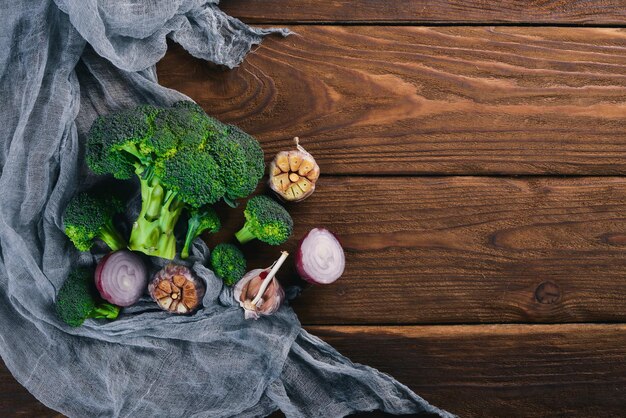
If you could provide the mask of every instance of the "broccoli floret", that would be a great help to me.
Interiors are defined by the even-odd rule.
[[[224,243],[216,246],[211,254],[211,263],[213,270],[217,277],[221,278],[227,285],[231,286],[233,285],[242,278],[246,271],[246,261],[243,254],[235,245]]]
[[[124,211],[124,207],[120,199],[114,196],[108,196],[87,192],[83,192],[78,194],[71,200],[66,208],[64,215],[65,232],[78,250],[87,251],[92,247],[96,238],[101,239],[114,251],[127,247],[127,242],[116,229],[113,224],[113,216]]]
[[[206,231],[212,233],[219,231],[221,224],[220,220],[215,210],[209,206],[201,209],[193,209],[191,210],[188,222],[188,227],[183,249],[181,252],[181,258],[185,259],[189,257],[189,251],[192,241]]]
[[[143,206],[131,233],[129,249],[172,260],[176,253],[176,243],[173,231],[184,208],[192,209],[215,203],[221,199],[230,200],[247,196],[256,186],[263,174],[263,154],[257,141],[253,138],[206,115],[200,106],[190,102],[179,102],[168,108],[159,108],[147,105],[106,115],[97,119],[88,136],[87,163],[96,174],[111,174],[118,178],[130,178],[135,173],[140,179]]]
[[[84,268],[77,268],[71,272],[58,292],[55,305],[56,311],[61,320],[72,327],[77,327],[83,324],[84,320],[88,318],[97,318],[116,319],[119,313],[120,308],[104,301],[99,298],[94,282],[92,270]]]
[[[265,169],[263,152],[258,142],[252,137],[234,126],[228,126],[228,135],[218,138],[211,144],[212,152],[221,168],[225,186],[226,187],[225,196],[231,201],[248,196],[254,191],[259,181],[264,174]]]
[[[287,210],[275,201],[265,196],[256,196],[249,200],[244,213],[246,221],[242,229],[236,233],[236,237],[241,244],[245,243],[255,238],[272,245],[278,245],[283,243],[291,236],[293,229],[293,221]]]

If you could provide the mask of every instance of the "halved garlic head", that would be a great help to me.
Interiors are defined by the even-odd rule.
[[[281,198],[287,201],[292,201],[296,202],[304,199],[312,194],[315,189],[315,185],[320,175],[320,169],[314,158],[299,144],[299,140],[296,136],[294,140],[296,144],[296,150],[279,152],[270,164],[269,179],[270,188]]]
[[[203,283],[200,282],[187,267],[173,264],[169,264],[157,273],[152,281],[149,285],[149,292],[154,301],[158,304],[160,308],[173,313],[182,314],[190,313],[198,307],[201,301],[205,291]]]

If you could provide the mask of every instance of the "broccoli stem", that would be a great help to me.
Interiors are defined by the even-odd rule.
[[[150,169],[146,169],[140,176],[142,200],[142,209],[132,229],[129,249],[142,252],[148,255],[172,260],[176,254],[176,239],[174,233],[174,229],[181,215],[184,204],[176,198],[175,193],[164,190],[158,178]]]
[[[99,319],[99,318],[114,319],[118,316],[120,311],[120,307],[112,304],[106,303],[102,303],[92,310],[89,316],[90,318],[94,318]]]
[[[116,251],[125,248],[127,245],[126,241],[119,233],[116,229],[110,220],[100,231],[99,235],[100,239],[106,243],[112,251]]]
[[[248,226],[248,223],[246,222],[241,230],[236,233],[235,236],[240,243],[244,244],[254,239],[256,239],[256,237],[250,230]]]
[[[181,258],[186,260],[189,256],[189,250],[192,242],[198,235],[198,229],[200,225],[200,221],[195,217],[191,217],[188,222],[188,228],[187,233],[185,239],[183,250],[181,252]]]

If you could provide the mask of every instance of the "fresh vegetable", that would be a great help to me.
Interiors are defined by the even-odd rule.
[[[119,306],[126,307],[136,303],[146,290],[148,279],[146,267],[143,261],[138,255],[126,250],[113,252],[101,259],[97,266],[95,274],[95,281],[97,289],[101,296],[107,301]]]
[[[235,234],[237,239],[241,244],[251,241],[255,238],[272,245],[279,245],[285,242],[289,238],[292,233],[293,227],[293,220],[285,208],[275,201],[265,196],[254,196],[248,202],[244,214],[246,221],[242,229]]]
[[[205,207],[200,209],[192,209],[189,216],[187,233],[185,239],[184,247],[181,253],[181,258],[185,259],[189,257],[189,251],[192,241],[206,231],[213,233],[217,232],[221,227],[221,223],[215,210],[210,207]]]
[[[95,239],[101,239],[114,251],[126,247],[126,241],[116,229],[113,223],[114,216],[123,211],[124,207],[122,203],[117,197],[87,192],[82,192],[73,197],[66,208],[64,215],[65,232],[78,250],[87,252],[93,245]]]
[[[246,260],[243,254],[235,245],[223,243],[215,247],[211,254],[211,263],[213,270],[217,277],[221,278],[227,285],[231,286],[241,279],[246,271]]]
[[[189,313],[196,309],[200,304],[205,292],[204,284],[185,266],[173,264],[169,264],[157,273],[151,282],[148,287],[151,296],[161,309],[166,310],[172,313],[181,314]]]
[[[269,184],[271,189],[282,199],[295,202],[303,200],[309,196],[314,192],[316,183],[320,174],[320,169],[314,158],[299,144],[299,137],[294,138],[296,146],[296,150],[279,152],[270,164],[269,173]]]
[[[345,257],[343,249],[341,245],[333,233],[326,229],[322,228],[314,228],[305,235],[300,242],[298,248],[296,255],[296,267],[299,274],[303,279],[313,284],[329,284],[334,282],[343,274],[345,267]]]
[[[58,315],[63,322],[73,327],[81,326],[86,318],[99,318],[114,319],[118,316],[120,309],[119,307],[103,301],[98,296],[97,292],[93,279],[93,271],[85,268],[77,268],[70,273],[57,294],[55,307]]]
[[[86,161],[95,174],[111,174],[118,179],[128,179],[137,174],[141,185],[142,205],[141,211],[131,230],[129,249],[172,260],[176,254],[176,241],[173,231],[184,208],[197,209],[223,199],[232,204],[234,199],[246,197],[253,191],[264,172],[264,159],[262,149],[256,140],[234,126],[226,125],[206,115],[198,105],[186,101],[175,103],[171,108],[160,108],[146,105],[101,116],[94,122],[88,136]]]
[[[278,310],[285,297],[284,291],[275,276],[289,254],[286,252],[282,252],[281,257],[270,267],[266,269],[256,269],[249,272],[237,283],[233,291],[234,298],[238,301],[240,305],[244,310],[245,319],[257,319],[262,315],[270,315]]]

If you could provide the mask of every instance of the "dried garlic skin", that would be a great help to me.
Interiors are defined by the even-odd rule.
[[[296,144],[296,149],[291,151],[282,151],[277,154],[271,163],[269,169],[269,186],[282,200],[296,202],[303,200],[309,196],[314,192],[316,183],[320,174],[320,169],[314,158],[300,145],[297,136],[294,140]]]
[[[204,284],[185,266],[170,264],[157,272],[148,287],[150,295],[160,308],[169,312],[179,314],[185,314],[190,313],[199,307],[205,292]]]

